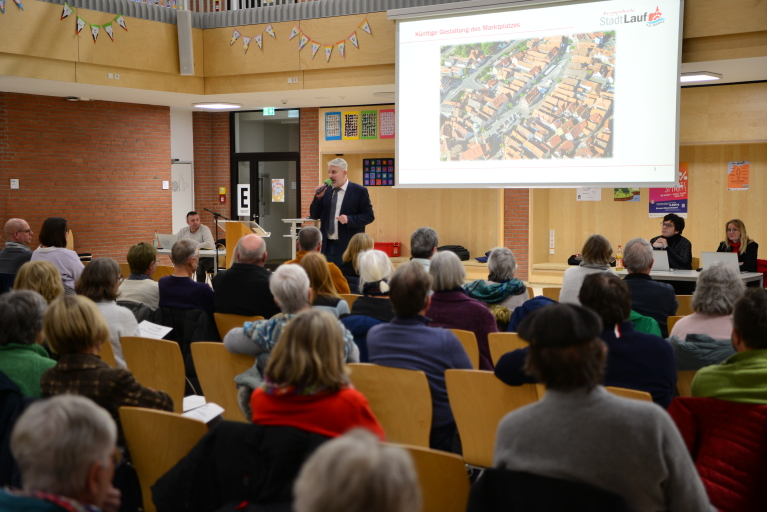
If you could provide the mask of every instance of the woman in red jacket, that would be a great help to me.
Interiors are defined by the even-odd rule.
[[[350,385],[344,360],[343,335],[336,319],[328,313],[317,310],[307,310],[300,313],[288,323],[275,346],[265,371],[264,385],[253,392],[251,399],[252,421],[257,424],[290,426],[332,437],[336,437],[355,427],[366,428],[383,440],[385,436],[382,427],[370,409],[367,399]]]

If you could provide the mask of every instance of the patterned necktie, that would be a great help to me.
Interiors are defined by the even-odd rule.
[[[334,188],[331,203],[331,220],[330,224],[328,228],[328,235],[331,236],[335,234],[336,228],[336,221],[335,217],[336,211],[337,206],[338,188]]]

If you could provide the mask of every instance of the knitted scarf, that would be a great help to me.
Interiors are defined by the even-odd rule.
[[[464,289],[470,297],[488,304],[498,304],[504,301],[508,297],[512,295],[519,295],[526,292],[526,288],[523,282],[516,278],[499,283],[492,283],[488,284],[483,280],[477,280],[464,286]]]
[[[331,393],[330,392],[327,387],[317,384],[313,384],[302,386],[295,386],[282,383],[277,383],[272,381],[267,377],[265,376],[261,387],[266,394],[276,396],[292,395],[309,396]]]

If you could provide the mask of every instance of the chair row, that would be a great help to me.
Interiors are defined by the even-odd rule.
[[[680,317],[689,315],[693,313],[692,304],[692,295],[676,295],[678,303],[677,314]],[[542,295],[558,302],[560,297],[561,287],[544,287],[542,290]],[[671,326],[669,324],[669,331],[671,330]]]

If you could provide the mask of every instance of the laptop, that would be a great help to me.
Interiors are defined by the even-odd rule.
[[[658,250],[654,250],[653,253],[654,262],[651,270],[651,274],[655,272],[670,271],[669,263],[668,258],[668,254],[666,251]]]
[[[173,234],[157,234],[158,243],[160,248],[171,249],[177,240],[178,239],[177,235]]]
[[[701,252],[701,267],[705,270],[715,262],[720,261],[724,262],[727,267],[731,267],[738,272],[740,272],[740,267],[737,253],[729,252]]]

